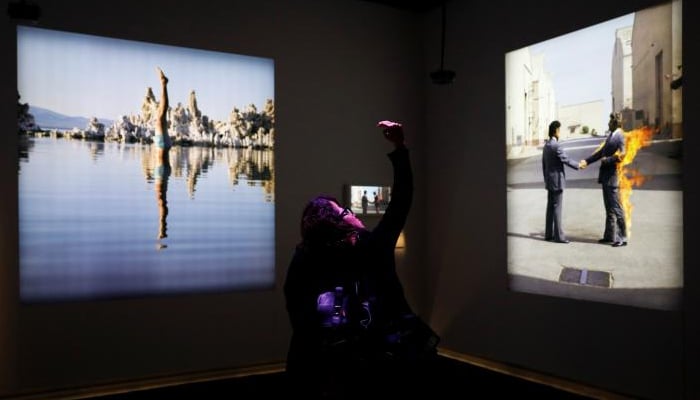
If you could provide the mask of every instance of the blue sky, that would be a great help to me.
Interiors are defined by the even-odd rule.
[[[613,50],[616,36],[615,31],[620,28],[632,26],[634,21],[634,13],[632,13],[534,45],[529,47],[531,54],[544,54],[544,69],[548,71],[553,82],[558,105],[562,106],[600,100],[604,100],[604,110],[611,111],[611,74]]]
[[[171,108],[179,102],[187,106],[190,90],[195,90],[199,109],[213,120],[227,120],[234,106],[242,110],[251,102],[261,110],[267,98],[274,99],[274,63],[272,59],[131,41],[29,27],[19,26],[17,30],[18,46],[18,89],[22,103],[50,109],[65,115],[114,119],[121,115],[138,113],[148,87],[152,87],[157,99],[160,99],[160,83],[155,67],[161,67],[169,79],[168,91]]]

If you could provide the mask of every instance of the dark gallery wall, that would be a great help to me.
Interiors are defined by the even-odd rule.
[[[275,163],[276,285],[268,290],[214,294],[60,304],[22,305],[18,303],[17,216],[16,59],[14,22],[6,16],[7,1],[2,2],[2,95],[0,149],[0,187],[2,191],[0,237],[0,395],[50,389],[76,387],[175,374],[277,363],[285,360],[290,331],[281,288],[288,262],[299,237],[298,226],[302,207],[314,194],[327,193],[342,199],[343,184],[391,183],[391,166],[386,155],[391,149],[374,124],[384,118],[404,121],[416,168],[417,185],[422,185],[421,129],[424,124],[423,107],[426,74],[423,69],[419,15],[359,1],[282,0],[181,2],[128,0],[119,2],[71,1],[37,1],[43,12],[38,27],[271,58],[275,61],[276,133]],[[401,252],[399,266],[412,302],[419,308],[425,290],[419,266],[423,230],[420,226],[421,193],[406,230],[407,248]],[[101,60],[94,60],[97,69]]]
[[[4,393],[17,379],[16,369],[17,349],[16,343],[17,311],[18,287],[17,254],[17,220],[16,215],[17,205],[16,174],[9,171],[16,171],[17,156],[16,147],[15,128],[12,121],[16,116],[16,109],[11,101],[12,96],[16,97],[16,89],[6,81],[16,82],[16,65],[11,62],[3,62],[2,75],[6,77],[2,82],[0,95],[3,100],[3,107],[0,107],[0,121],[1,130],[5,132],[13,132],[13,134],[0,135],[0,146],[2,154],[0,160],[0,190],[5,194],[0,202],[0,211],[5,217],[0,227],[0,294],[0,393]],[[11,52],[15,42],[14,29],[4,19],[1,28],[0,44],[3,54],[12,59]]]
[[[697,6],[683,1],[684,83],[684,207],[684,301],[680,311],[664,311],[511,292],[507,289],[505,145],[503,131],[505,124],[505,53],[635,11],[662,2],[637,0],[600,2],[576,1],[509,2],[505,1],[452,1],[447,4],[445,67],[456,71],[457,80],[450,87],[433,87],[428,90],[426,110],[426,189],[430,199],[440,199],[440,207],[426,207],[427,253],[429,264],[432,324],[443,335],[443,347],[457,352],[500,361],[612,391],[643,398],[672,399],[698,397],[698,273],[694,270],[700,263],[696,252],[698,220],[698,174],[692,164],[699,154],[700,145],[692,127],[697,126],[697,58],[698,49],[690,38],[697,37]],[[436,68],[439,55],[435,50],[440,24],[440,12],[435,10],[426,19],[426,68]],[[593,60],[570,60],[574,62],[597,62]]]

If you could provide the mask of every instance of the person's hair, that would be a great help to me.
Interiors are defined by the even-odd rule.
[[[613,113],[610,114],[609,126],[611,129],[615,129],[619,127],[620,127],[620,122],[616,115]]]
[[[560,128],[561,124],[559,121],[555,120],[556,121],[552,121],[549,126],[549,132],[548,134],[550,138],[554,136],[556,132],[557,129]]]
[[[301,225],[302,247],[328,246],[334,245],[340,242],[351,232],[357,229],[350,225],[340,218],[338,218],[338,213],[331,203],[340,204],[333,196],[320,195],[308,202],[302,213]]]

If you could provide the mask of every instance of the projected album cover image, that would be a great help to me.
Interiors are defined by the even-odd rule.
[[[638,11],[558,37],[509,52],[505,55],[506,87],[507,237],[509,286],[510,290],[658,309],[678,309],[683,284],[682,211],[682,151],[683,141],[682,96],[681,1],[673,1]],[[554,121],[560,121],[558,146],[569,161],[561,164],[566,177],[546,191],[544,154],[557,146],[548,145],[549,125]],[[552,206],[551,221],[558,222],[563,238],[557,237],[556,223],[550,222],[551,233],[546,229],[548,197]],[[612,116],[622,129],[611,134],[608,124]],[[549,157],[546,165],[548,177],[556,165]],[[585,159],[592,161],[582,169],[574,169]],[[622,145],[617,151],[606,154],[616,142]]]
[[[20,295],[24,302],[92,299],[263,288],[274,285],[274,145],[275,141],[274,63],[272,59],[155,44],[20,26],[17,30],[18,59],[19,161],[18,167]]]
[[[346,196],[349,200],[349,206],[354,213],[359,215],[384,214],[391,198],[391,186],[377,186],[349,185],[346,189]]]

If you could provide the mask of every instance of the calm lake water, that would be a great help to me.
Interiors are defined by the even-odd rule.
[[[126,297],[180,293],[240,290],[271,287],[274,283],[274,151],[230,148],[174,147],[168,153],[169,164],[161,162],[151,145],[92,142],[59,138],[29,138],[20,148],[19,187],[20,296],[26,302]]]

